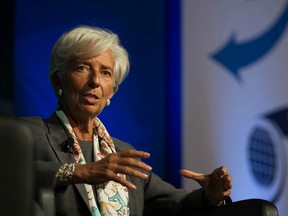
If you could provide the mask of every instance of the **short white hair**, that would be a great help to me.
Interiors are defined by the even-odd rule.
[[[128,54],[124,47],[120,44],[119,37],[115,34],[110,31],[95,27],[85,26],[79,26],[63,34],[58,40],[53,47],[50,62],[50,75],[49,73],[50,82],[55,92],[59,91],[57,90],[55,85],[52,81],[52,76],[56,73],[61,73],[65,67],[72,58],[79,57],[89,58],[100,54],[108,50],[111,50],[115,60],[114,71],[115,84],[114,93],[117,91],[119,86],[128,74],[130,66],[129,61]]]

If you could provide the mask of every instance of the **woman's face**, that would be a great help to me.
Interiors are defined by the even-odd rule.
[[[63,92],[62,97],[62,102],[63,108],[67,115],[76,118],[92,118],[98,115],[103,109],[105,105],[106,101],[112,97],[115,83],[113,71],[114,67],[114,58],[112,53],[109,49],[101,54],[91,58],[87,59],[77,58],[70,62],[63,75],[60,79],[60,86]]]

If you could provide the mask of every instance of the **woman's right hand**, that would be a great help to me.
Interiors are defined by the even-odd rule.
[[[122,152],[116,153],[112,153],[107,156],[99,161],[81,165],[82,164],[75,164],[75,170],[72,177],[72,182],[75,183],[99,184],[109,181],[113,181],[117,182],[130,189],[136,189],[136,186],[125,178],[122,174],[126,175],[138,177],[144,179],[148,178],[147,172],[149,172],[153,169],[149,165],[136,159],[137,158],[149,158],[150,154],[146,152],[134,150],[129,150]]]

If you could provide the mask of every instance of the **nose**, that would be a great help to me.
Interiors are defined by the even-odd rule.
[[[91,88],[95,88],[99,87],[100,84],[99,73],[95,72],[97,71],[92,71],[94,72],[91,72],[88,83],[88,86]]]

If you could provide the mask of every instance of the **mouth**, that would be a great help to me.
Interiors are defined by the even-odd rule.
[[[96,94],[88,93],[86,95],[85,93],[82,97],[85,103],[89,104],[90,105],[94,105],[98,103],[100,99]]]

